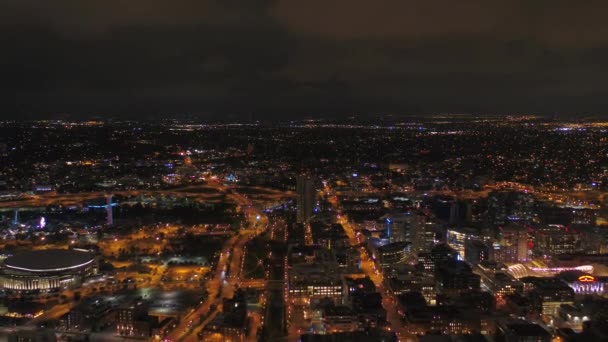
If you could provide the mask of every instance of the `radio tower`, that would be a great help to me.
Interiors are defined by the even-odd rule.
[[[19,213],[18,209],[14,209],[14,212],[13,225],[18,225],[19,223]]]

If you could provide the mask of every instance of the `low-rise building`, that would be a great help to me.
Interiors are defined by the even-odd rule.
[[[352,332],[358,330],[359,326],[359,321],[358,317],[349,307],[343,306],[329,306],[324,309],[323,316],[323,322],[325,330],[327,334],[342,332]]]
[[[222,312],[215,317],[210,323],[205,326],[201,333],[202,340],[210,340],[214,339],[240,342],[244,341],[247,334],[247,305],[244,292],[240,291],[237,291],[232,299],[223,299]]]
[[[496,336],[496,341],[513,342],[551,342],[551,334],[537,324],[529,323],[525,321],[513,321],[511,322],[500,322],[497,327]]]

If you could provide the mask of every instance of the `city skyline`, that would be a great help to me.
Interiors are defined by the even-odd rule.
[[[253,342],[425,341],[429,339],[488,341],[601,341],[608,335],[608,138],[608,122],[601,120],[564,120],[534,116],[500,116],[445,115],[434,117],[411,117],[406,120],[305,120],[274,123],[202,122],[191,120],[64,120],[0,121],[0,338],[24,339],[112,341]]]
[[[604,16],[605,1],[533,0],[174,0],[0,0],[0,341],[289,342],[571,342],[608,341],[608,86],[608,23]]]

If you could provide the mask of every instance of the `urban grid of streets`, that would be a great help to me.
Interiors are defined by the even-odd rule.
[[[372,280],[378,291],[382,295],[383,301],[382,303],[387,313],[387,319],[390,324],[390,329],[394,330],[399,338],[405,337],[407,334],[397,312],[396,301],[384,288],[383,283],[383,274],[378,270],[366,251],[365,248],[360,246],[361,242],[359,238],[355,232],[354,227],[350,224],[348,219],[341,209],[337,196],[329,186],[326,186],[324,190],[329,197],[329,202],[332,206],[335,212],[339,213],[338,221],[344,228],[344,230],[348,236],[351,246],[358,246],[358,250],[361,262],[361,271]]]
[[[222,311],[222,299],[232,297],[237,287],[269,288],[267,280],[253,279],[244,279],[241,275],[244,248],[248,241],[266,230],[270,224],[267,217],[253,204],[252,200],[218,181],[210,182],[205,186],[214,188],[219,192],[228,194],[237,204],[245,215],[249,227],[254,229],[243,229],[225,242],[216,269],[206,284],[208,296],[199,306],[186,314],[180,321],[176,328],[166,337],[166,341],[199,341],[198,334]],[[361,242],[338,200],[338,193],[327,186],[322,190],[327,196],[334,212],[338,214],[337,221],[343,226],[351,245],[359,250],[362,272],[371,279],[383,297],[382,303],[387,313],[389,328],[395,331],[402,341],[410,339],[396,309],[396,300],[384,288],[382,273],[378,270],[364,248],[360,247]],[[575,202],[584,207],[589,206],[585,198],[572,193],[568,196],[522,186],[522,189],[554,202]],[[20,329],[34,329],[37,323],[49,319],[57,319],[72,309],[74,301],[68,301],[67,303],[58,305],[36,318]],[[247,341],[256,341],[258,328],[264,323],[264,312],[249,311],[249,316],[252,322],[248,332]],[[302,332],[294,324],[290,324],[288,331],[287,341],[298,341]],[[163,266],[160,266],[147,282],[151,286],[159,283]],[[47,203],[61,199],[59,195],[55,197],[42,197],[29,200],[34,201],[38,200]],[[92,293],[86,286],[80,289],[80,293],[84,298]],[[286,284],[289,278],[285,271],[284,287],[285,303],[288,303]],[[69,291],[64,293],[70,299],[74,293]],[[467,193],[459,193],[462,197],[473,196]],[[85,194],[86,199],[98,194]],[[483,192],[477,192],[474,196],[482,196]],[[312,237],[307,234],[306,239],[312,241]],[[503,185],[514,187],[513,183]],[[279,196],[278,192],[271,196]],[[282,237],[274,240],[284,240]],[[84,200],[76,195],[79,200]]]
[[[208,295],[206,299],[198,308],[194,309],[180,320],[179,324],[166,339],[169,341],[198,341],[198,333],[222,310],[222,298],[232,298],[236,286],[238,285],[244,246],[249,240],[265,230],[256,228],[267,226],[267,220],[266,216],[252,205],[251,200],[242,195],[235,192],[230,192],[238,205],[249,210],[246,216],[250,225],[255,229],[242,230],[236,235],[229,239],[225,244],[221,254],[215,271],[212,278],[207,282],[207,286]],[[250,330],[250,335],[247,340],[255,341],[256,328]],[[221,191],[228,191],[227,187],[217,182],[213,184]],[[230,260],[230,274],[226,274],[228,260]],[[259,324],[260,320],[254,317],[254,324]],[[204,317],[204,319],[199,325],[199,317]],[[210,312],[212,305],[215,306],[215,310]]]

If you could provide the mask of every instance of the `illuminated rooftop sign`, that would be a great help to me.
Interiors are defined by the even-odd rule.
[[[578,281],[581,282],[595,282],[595,277],[594,277],[590,275],[583,275],[579,277],[578,276]]]

